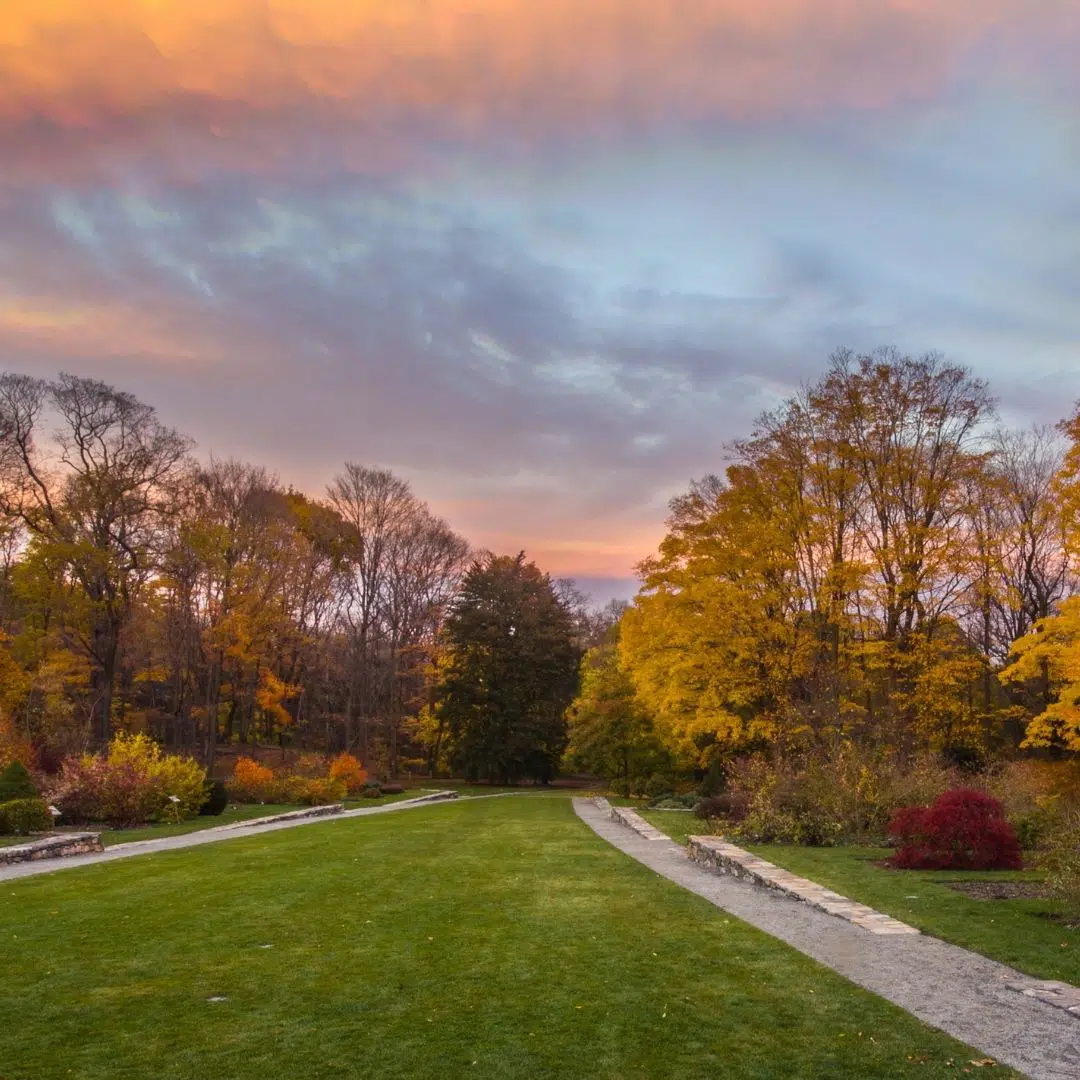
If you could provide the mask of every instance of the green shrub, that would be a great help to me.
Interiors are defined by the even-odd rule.
[[[1039,860],[1040,867],[1047,871],[1047,884],[1052,896],[1063,904],[1067,915],[1074,918],[1080,917],[1080,811],[1070,810],[1058,819],[1046,839],[1046,848]]]
[[[0,803],[14,800],[33,799],[39,796],[38,790],[29,772],[21,762],[13,759],[0,774]]]
[[[732,829],[732,835],[751,843],[785,843],[817,847],[834,845],[842,839],[841,825],[823,808],[803,805],[787,808],[779,808],[765,803],[751,809],[743,821]]]
[[[366,798],[380,798],[383,793],[382,787],[379,783],[373,782],[368,782],[361,793],[361,797]]]
[[[227,787],[223,781],[219,779],[207,780],[206,787],[206,799],[199,811],[200,816],[220,816],[227,807],[229,799]]]
[[[659,774],[654,774],[640,787],[640,793],[651,799],[674,794],[675,783],[670,777]]]
[[[28,835],[35,832],[46,832],[52,829],[53,821],[52,815],[46,803],[38,797],[11,799],[0,804],[0,834],[13,835]]]
[[[647,809],[682,809],[689,810],[694,808],[700,800],[696,794],[685,794],[681,795],[666,795],[651,799],[647,805]]]
[[[1027,812],[1015,815],[1011,820],[1022,849],[1026,851],[1032,851],[1041,846],[1044,840],[1052,833],[1056,820],[1056,815],[1050,807],[1035,807]]]

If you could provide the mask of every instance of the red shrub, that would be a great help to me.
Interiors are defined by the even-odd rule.
[[[117,826],[131,826],[144,823],[150,819],[160,799],[160,793],[149,776],[142,772],[131,762],[110,763],[108,759],[97,754],[65,759],[55,789],[49,793],[52,800],[58,804],[67,822],[104,821]]]
[[[888,831],[898,841],[899,849],[890,861],[894,867],[908,869],[944,869],[965,870],[1022,869],[1020,846],[1014,830],[1005,818],[1001,804],[989,795],[973,789],[955,789],[942,794],[930,808],[906,807],[896,812]]]

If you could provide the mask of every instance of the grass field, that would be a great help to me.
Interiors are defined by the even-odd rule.
[[[1063,980],[1080,986],[1080,931],[1046,917],[1060,912],[1060,906],[1049,900],[978,900],[950,887],[949,882],[980,881],[1041,881],[1042,874],[1027,872],[896,871],[878,865],[890,855],[889,849],[858,847],[810,848],[785,845],[744,845],[763,858],[942,939],[991,957],[1036,977]],[[683,844],[689,834],[708,831],[705,824],[690,814],[644,811],[645,818]]]
[[[103,845],[107,847],[120,844],[185,834],[232,823],[304,809],[301,804],[232,804],[219,816],[201,816],[176,823],[157,824],[119,829],[90,824],[85,829],[100,832]],[[345,800],[346,809],[370,807],[417,797],[433,789],[416,788],[397,794],[382,796],[376,799],[349,798]],[[38,837],[2,836],[0,846],[27,843]],[[465,785],[457,785],[464,792],[481,790]]]
[[[339,821],[0,883],[0,1076],[7,1080],[116,1080],[488,1077],[739,1078],[952,1076],[977,1054],[795,952],[658,877],[608,846],[577,820],[566,797],[536,797],[469,801],[365,819]]]

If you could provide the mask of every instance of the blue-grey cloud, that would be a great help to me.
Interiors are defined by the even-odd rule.
[[[399,469],[480,545],[539,551],[557,572],[621,579],[658,537],[666,501],[693,477],[722,466],[728,441],[748,432],[754,416],[819,371],[837,345],[940,349],[991,379],[1010,421],[1055,420],[1080,393],[1079,204],[1075,185],[1080,153],[1074,82],[1060,53],[1067,4],[1040,23],[1001,1],[1026,30],[1007,47],[988,32],[969,50],[956,26],[908,19],[886,4],[874,19],[806,24],[800,32],[815,88],[829,66],[855,53],[881,57],[881,83],[850,81],[809,109],[740,110],[726,88],[698,111],[665,82],[670,111],[634,112],[634,94],[622,92],[594,142],[572,125],[575,82],[553,97],[545,139],[515,141],[509,132],[525,98],[518,98],[480,138],[436,137],[429,113],[396,107],[392,126],[423,152],[383,168],[357,158],[345,110],[303,97],[257,108],[240,100],[154,97],[157,120],[130,110],[126,97],[102,119],[102,142],[48,111],[4,118],[14,168],[0,187],[0,367],[94,373],[137,391],[198,440],[203,450],[255,458],[315,492],[347,457]],[[774,40],[754,27],[701,44],[746,62],[747,41]],[[927,42],[938,50],[911,95],[902,77]],[[241,133],[236,140],[202,130],[210,121]],[[94,168],[68,168],[85,154]],[[210,153],[205,139],[229,143]]]

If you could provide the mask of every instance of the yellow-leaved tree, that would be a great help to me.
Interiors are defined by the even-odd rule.
[[[1059,746],[1080,752],[1080,597],[1072,597],[1062,602],[1059,613],[1039,622],[1031,633],[1014,643],[1014,661],[1003,671],[1003,678],[1013,683],[1046,677],[1055,699],[1027,724],[1025,745],[1034,747]]]
[[[659,555],[642,565],[643,589],[622,620],[620,658],[664,742],[686,766],[706,767],[718,752],[744,748],[756,742],[797,738],[799,723],[789,693],[793,675],[804,669],[806,639],[797,617],[799,586],[772,496],[756,471],[735,465],[728,472],[726,485],[714,480],[676,503]]]
[[[1030,720],[1026,728],[1025,745],[1035,747],[1058,746],[1080,752],[1080,596],[1062,600],[1058,613],[1037,621],[1031,632],[1014,642],[1012,663],[1001,674],[1009,682],[1042,681],[1051,699],[1043,711]],[[1080,558],[1080,408],[1079,404],[1071,419],[1061,424],[1061,429],[1072,442],[1054,484],[1054,493],[1060,509],[1065,546],[1072,561]]]

